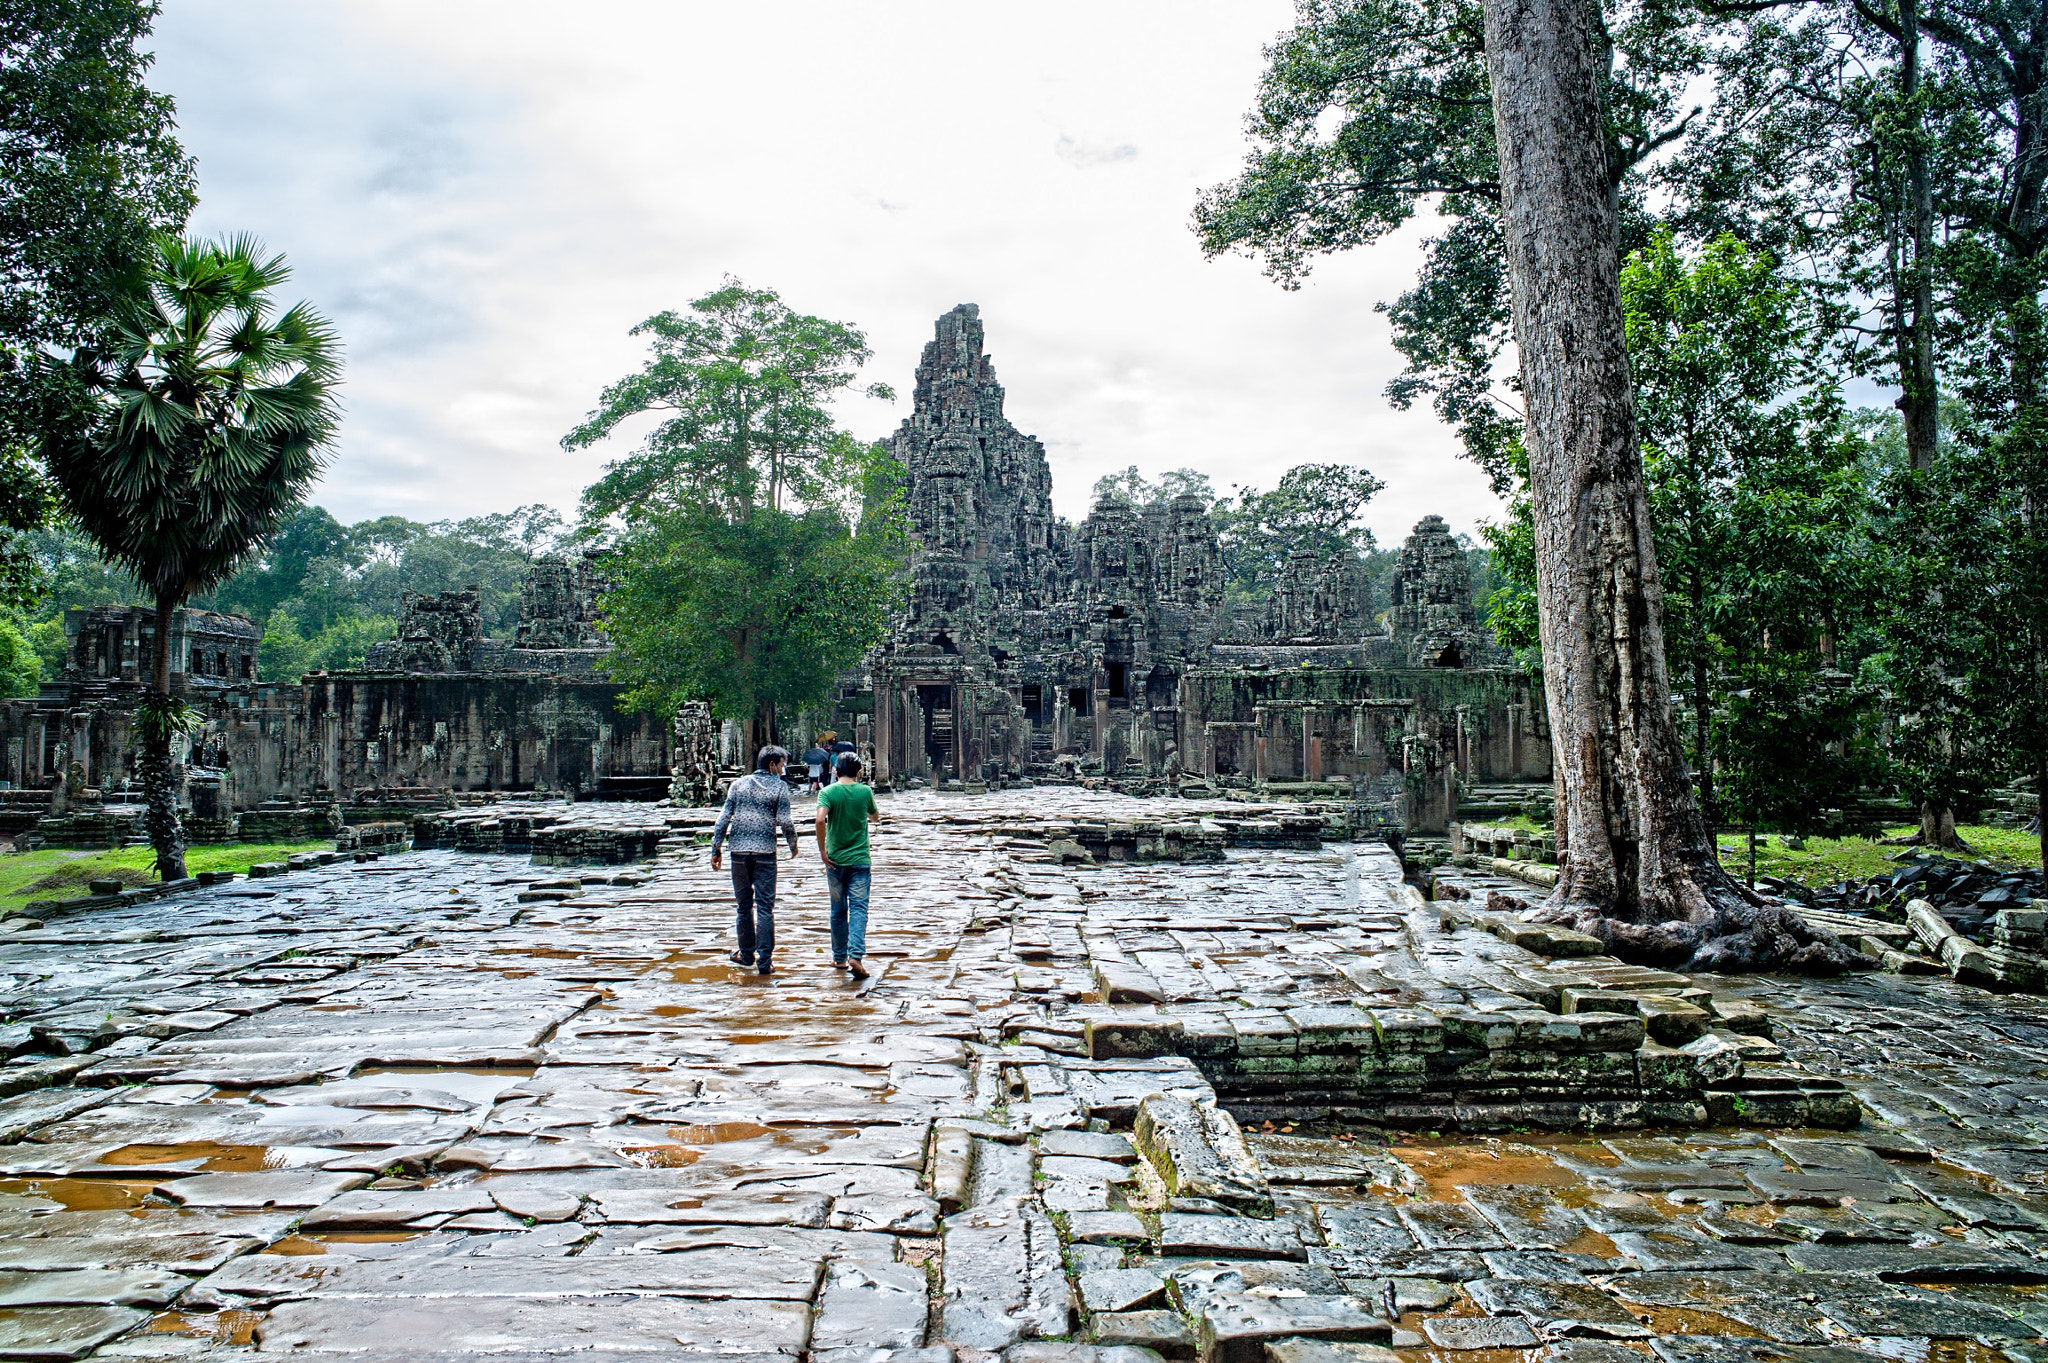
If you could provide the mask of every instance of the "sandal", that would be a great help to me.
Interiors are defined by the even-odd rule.
[[[753,968],[753,957],[734,951],[727,956],[730,962],[743,968]]]

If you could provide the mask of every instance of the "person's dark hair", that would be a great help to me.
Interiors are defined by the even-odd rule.
[[[784,748],[774,745],[768,745],[760,749],[757,758],[756,766],[757,770],[767,770],[771,763],[779,761],[786,764],[789,754]]]
[[[861,771],[863,765],[859,757],[852,753],[842,753],[838,758],[835,766],[836,774],[841,777],[857,777]]]

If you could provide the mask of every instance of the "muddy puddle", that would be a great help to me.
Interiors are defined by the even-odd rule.
[[[159,1179],[131,1180],[112,1178],[48,1178],[44,1179],[0,1179],[0,1193],[45,1199],[70,1211],[140,1210]]]
[[[176,1310],[161,1312],[144,1325],[142,1333],[180,1335],[204,1339],[217,1346],[243,1348],[253,1344],[256,1330],[261,1318],[257,1313],[245,1310],[228,1309],[215,1312],[185,1311]]]

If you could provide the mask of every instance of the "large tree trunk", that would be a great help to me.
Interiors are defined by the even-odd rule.
[[[157,600],[150,694],[138,724],[139,765],[146,806],[146,825],[162,881],[186,879],[185,844],[179,818],[171,755],[173,701],[170,692],[171,663],[170,645],[176,602],[161,594]]]
[[[1562,792],[1558,819],[1569,846],[1548,914],[1586,926],[1628,957],[1704,968],[1843,967],[1861,957],[1792,916],[1762,906],[1722,871],[1695,799],[1674,716],[1662,637],[1662,603],[1635,427],[1620,296],[1615,182],[1607,161],[1595,16],[1587,0],[1485,0],[1484,17],[1502,180],[1503,224],[1524,390],[1545,685]]]

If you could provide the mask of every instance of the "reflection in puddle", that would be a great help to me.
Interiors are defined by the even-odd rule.
[[[1390,1153],[1425,1183],[1430,1201],[1459,1201],[1458,1186],[1520,1186],[1573,1187],[1584,1183],[1579,1174],[1559,1164],[1550,1152],[1526,1144],[1489,1141],[1483,1144],[1404,1144],[1391,1147]],[[1588,1141],[1575,1142],[1574,1156],[1587,1146],[1603,1155],[1608,1153]]]
[[[0,1179],[0,1194],[27,1194],[49,1199],[72,1211],[131,1210],[141,1206],[158,1180],[133,1181],[110,1179],[49,1178],[45,1179]]]
[[[177,1310],[161,1312],[150,1320],[144,1328],[144,1333],[185,1335],[209,1340],[215,1344],[234,1347],[245,1347],[253,1343],[254,1331],[261,1319],[255,1312],[237,1309],[229,1309],[211,1313]]]
[[[100,1163],[112,1166],[143,1166],[190,1165],[206,1172],[251,1172],[288,1167],[290,1163],[283,1153],[262,1145],[239,1145],[200,1141],[163,1144],[133,1144],[121,1147],[101,1157]],[[334,1158],[336,1151],[319,1151],[321,1158]]]

